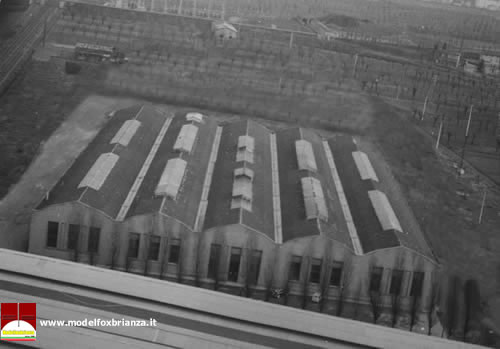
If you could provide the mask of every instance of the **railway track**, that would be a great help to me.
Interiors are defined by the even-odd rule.
[[[42,37],[44,29],[45,23],[47,23],[47,30],[53,23],[57,14],[57,9],[49,6],[44,6],[37,15],[32,17],[26,26],[4,47],[0,56],[0,95],[14,78],[16,74],[22,66],[29,56],[30,57],[34,47]]]

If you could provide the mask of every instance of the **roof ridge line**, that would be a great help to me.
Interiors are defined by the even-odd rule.
[[[203,186],[201,198],[194,226],[194,231],[200,231],[204,223],[208,201],[208,197],[210,189],[212,183],[213,173],[215,165],[218,155],[220,146],[220,142],[224,126],[217,125],[216,132],[211,152]]]
[[[356,255],[363,255],[363,249],[350,210],[343,188],[342,183],[338,174],[332,152],[329,145],[327,140],[323,140],[323,145],[327,159],[331,174],[332,178],[334,182],[346,223],[351,241],[353,245],[354,251]]]
[[[166,119],[156,138],[156,139],[151,148],[149,153],[144,162],[133,184],[116,217],[116,221],[123,221],[130,208],[131,205],[137,194],[138,190],[142,183],[159,148],[174,117],[170,116],[166,118]]]

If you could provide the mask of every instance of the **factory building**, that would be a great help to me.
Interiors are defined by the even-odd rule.
[[[394,179],[381,170],[385,164],[373,164],[351,136],[338,135],[326,140],[312,130],[301,128],[272,130],[252,120],[219,123],[215,118],[197,113],[167,113],[151,105],[141,105],[117,111],[109,121],[41,202],[33,214],[30,233],[29,252],[168,280],[344,317],[376,322],[425,332],[433,285],[433,277],[437,264],[409,208],[393,189]]]

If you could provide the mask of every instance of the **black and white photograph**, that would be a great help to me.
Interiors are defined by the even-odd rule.
[[[500,348],[500,0],[0,0],[0,348],[94,349],[463,349]]]

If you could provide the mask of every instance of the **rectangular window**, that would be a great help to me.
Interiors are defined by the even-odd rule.
[[[220,260],[220,252],[221,246],[218,244],[211,244],[210,254],[209,259],[208,270],[207,277],[210,279],[216,279],[217,277]]]
[[[319,283],[320,281],[321,274],[322,260],[320,259],[313,259],[312,261],[310,273],[310,277],[309,282],[312,283]]]
[[[228,274],[228,280],[233,282],[237,282],[238,280],[240,266],[241,256],[241,248],[234,248],[234,246],[231,250],[230,260]]]
[[[57,240],[58,236],[59,224],[60,223],[56,222],[49,221],[48,224],[47,237],[47,241],[46,243],[47,247],[57,247]]]
[[[289,280],[297,281],[300,280],[300,276],[302,261],[302,257],[300,256],[292,256],[292,260],[290,265],[289,276]]]
[[[158,261],[159,257],[160,245],[161,240],[160,236],[151,236],[150,239],[148,255],[148,260]]]
[[[414,271],[413,276],[412,284],[410,292],[410,296],[414,297],[414,296],[418,297],[421,296],[424,278],[424,273],[422,272],[415,272]]]
[[[403,271],[401,270],[393,270],[392,273],[391,279],[390,294],[393,295],[399,296],[401,292],[403,275]]]
[[[169,254],[168,263],[177,264],[179,263],[180,253],[180,239],[171,239],[169,249]]]
[[[88,252],[93,253],[97,253],[98,251],[100,237],[100,233],[101,229],[97,227],[90,227],[89,231],[88,248]]]
[[[131,258],[138,258],[140,241],[140,235],[137,233],[130,233],[129,240],[128,257]]]
[[[258,283],[258,280],[260,271],[262,256],[262,251],[260,250],[253,250],[252,249],[250,259],[251,257],[250,263],[249,278],[248,280],[250,284],[254,284],[254,285]]]
[[[80,225],[73,224],[69,224],[68,228],[68,232],[67,249],[73,250],[77,250],[78,241],[80,230]]]
[[[341,286],[342,275],[343,263],[341,262],[334,262],[332,266],[332,268],[330,278],[330,285],[333,286],[337,286],[337,287]]]
[[[371,272],[370,285],[370,291],[373,292],[380,292],[381,281],[382,279],[383,268],[379,267],[374,267]]]

